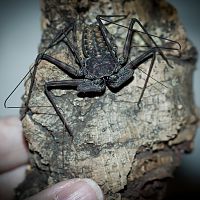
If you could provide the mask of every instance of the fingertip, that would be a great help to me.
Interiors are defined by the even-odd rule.
[[[83,181],[85,181],[95,192],[98,200],[103,200],[103,195],[102,191],[100,187],[96,182],[91,179],[85,178],[87,179],[83,179]]]
[[[79,200],[77,199],[86,200],[103,200],[103,194],[100,188],[97,184],[97,183],[90,179],[70,179],[72,180],[64,181],[63,181],[51,187],[46,189],[35,195],[27,199],[28,200],[41,200],[43,199],[48,200],[52,199],[61,200]]]

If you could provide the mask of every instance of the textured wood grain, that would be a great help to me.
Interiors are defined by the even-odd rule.
[[[79,23],[76,37],[80,38],[83,25],[81,20],[87,23],[95,22],[96,14],[130,14],[123,24],[127,26],[131,18],[136,17],[144,24],[150,33],[178,41],[182,47],[180,58],[176,51],[167,51],[165,53],[174,69],[169,68],[161,56],[157,56],[154,69],[151,76],[155,79],[150,79],[142,101],[141,110],[136,106],[143,87],[146,74],[139,70],[135,71],[134,80],[114,94],[108,88],[103,96],[89,97],[78,97],[76,91],[53,91],[56,96],[55,100],[73,132],[74,136],[73,141],[66,131],[52,107],[36,107],[40,106],[51,106],[44,93],[44,83],[51,80],[66,80],[70,78],[50,63],[42,61],[38,67],[31,99],[29,106],[30,110],[23,120],[24,133],[29,145],[30,153],[31,168],[27,173],[27,179],[18,189],[18,197],[22,199],[35,193],[59,181],[75,177],[85,177],[94,179],[101,187],[107,199],[162,199],[166,188],[167,180],[173,176],[173,170],[179,165],[181,153],[191,150],[197,121],[196,108],[194,104],[192,90],[192,75],[196,58],[196,51],[187,39],[184,29],[180,23],[175,9],[164,1],[149,1],[145,0],[125,1],[111,1],[107,0],[93,1],[63,1],[53,0],[42,2],[42,25],[44,32],[40,47],[40,51],[48,45],[56,32],[75,20]],[[59,44],[46,52],[49,54],[65,62],[77,67],[72,55],[67,47],[62,44]],[[114,26],[110,26],[110,30],[115,36],[120,52],[127,30]],[[142,48],[134,48],[131,52],[130,60],[141,54]],[[138,36],[134,38],[136,45],[144,45],[144,41]],[[140,68],[147,73],[150,62],[146,62]],[[30,84],[30,78],[26,83],[26,88],[24,99],[26,99]],[[175,47],[171,44],[167,44],[157,39],[159,45],[168,45]],[[81,56],[81,40],[77,39]],[[165,87],[154,80],[161,82]],[[76,20],[79,15],[79,22]]]

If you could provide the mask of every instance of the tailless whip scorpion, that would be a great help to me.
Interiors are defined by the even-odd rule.
[[[107,20],[107,18],[119,17],[126,18],[126,15],[98,15],[96,18],[96,23],[92,24],[85,24],[82,34],[82,51],[85,58],[81,58],[77,46],[77,39],[74,37],[74,41],[70,41],[69,34],[75,30],[75,23],[70,24],[69,26],[58,33],[45,51],[37,56],[32,74],[30,87],[27,99],[25,103],[26,113],[28,110],[28,106],[31,96],[32,89],[34,84],[37,67],[41,60],[45,60],[54,65],[72,78],[71,80],[51,81],[44,83],[44,92],[60,119],[71,136],[73,135],[66,121],[55,102],[52,90],[62,89],[63,90],[73,89],[78,91],[78,93],[95,93],[103,94],[107,86],[110,90],[114,90],[120,88],[132,78],[133,78],[134,72],[140,65],[149,60],[150,60],[150,64],[145,82],[138,101],[138,107],[140,104],[143,96],[152,70],[153,68],[157,52],[161,56],[168,66],[172,67],[168,61],[168,60],[162,51],[155,41],[152,34],[149,34],[145,27],[141,23],[138,19],[132,18],[128,27],[118,24],[114,21]],[[137,57],[133,60],[129,62],[129,57],[132,46],[131,45],[134,33],[138,31],[133,27],[137,24],[142,30],[141,32],[145,34],[153,46]],[[62,42],[69,48],[75,59],[75,60],[79,67],[78,69],[55,58],[47,54],[46,55],[46,50],[59,43]],[[123,49],[122,55],[118,56],[117,53],[117,47],[114,41],[114,36],[110,34],[106,26],[111,23],[124,27],[128,29]],[[20,82],[10,95],[9,95],[4,104],[5,107],[9,107],[5,104],[12,94],[21,82]],[[169,41],[178,44],[179,48],[174,50],[180,50],[180,43],[164,38]],[[107,24],[103,23],[105,20]]]

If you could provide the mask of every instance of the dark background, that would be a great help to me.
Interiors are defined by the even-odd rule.
[[[27,66],[29,66],[33,63],[37,53],[37,48],[41,38],[40,19],[40,9],[39,0],[35,1],[18,0],[18,1],[8,0],[0,3],[0,117],[11,115],[18,115],[18,110],[10,109],[4,109],[3,104],[5,99],[27,71]],[[183,155],[181,167],[176,171],[174,180],[170,184],[169,195],[168,200],[176,193],[176,197],[182,197],[187,194],[190,195],[198,194],[198,197],[192,199],[200,199],[200,130],[199,128],[195,139],[194,150],[191,154]],[[200,52],[200,19],[199,21],[200,13],[200,1],[196,0],[185,1],[181,0],[169,0],[177,9],[181,19],[187,31],[189,37]],[[200,91],[199,87],[200,81],[199,82],[200,74],[200,64],[198,61],[197,66],[194,76],[194,88],[195,100],[198,106],[200,106]],[[10,102],[10,105],[20,106],[21,102],[20,98],[23,92],[23,86],[16,91]]]

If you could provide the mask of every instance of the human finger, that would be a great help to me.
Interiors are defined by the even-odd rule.
[[[103,200],[103,195],[101,190],[99,186],[93,180],[89,179],[70,179],[72,180],[65,181],[58,183],[51,187],[46,189],[35,195],[25,200],[51,200],[53,199],[60,200]]]
[[[4,118],[0,119],[0,161],[1,159],[0,166],[0,174],[1,174],[7,171],[15,168],[28,162],[28,153],[26,145],[23,137],[21,121],[17,118],[13,117],[6,117],[8,118]]]

